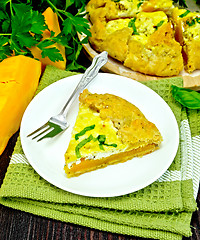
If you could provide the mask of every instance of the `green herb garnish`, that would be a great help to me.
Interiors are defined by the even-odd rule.
[[[108,146],[117,147],[117,144],[113,143],[114,144],[109,144],[105,143],[106,139],[106,136],[104,135],[98,135],[97,140],[98,138],[99,144],[99,146],[101,150],[104,150],[103,145]]]
[[[162,20],[155,26],[154,27],[157,31],[158,27],[162,26],[162,25],[164,22],[164,20]]]
[[[81,158],[80,149],[87,143],[93,140],[93,136],[91,134],[89,137],[83,140],[79,143],[78,144],[75,149],[75,151],[77,158]]]
[[[187,20],[186,23],[187,25],[191,26],[195,25],[195,21],[196,23],[195,19],[190,20],[192,21]]]
[[[89,21],[82,17],[84,16],[83,11],[87,0],[82,0],[78,1],[74,0],[67,1],[53,0],[48,0],[36,1],[24,0],[23,3],[18,0],[0,0],[0,61],[12,55],[25,55],[30,57],[34,57],[29,49],[33,46],[39,47],[42,57],[47,57],[54,62],[64,59],[58,49],[52,46],[53,44],[58,43],[65,47],[66,57],[68,62],[67,66],[67,70],[75,70],[85,68],[78,63],[78,57],[82,48],[82,42],[86,43],[91,34],[89,30]],[[42,14],[47,7],[51,7],[53,11],[57,14],[60,22],[61,33],[56,36],[52,30],[50,37],[42,41],[42,34],[44,30],[49,29],[45,22]],[[83,33],[87,36],[83,41],[79,41],[77,33]],[[74,9],[72,13],[72,10],[68,11],[68,9]]]
[[[113,143],[114,144],[109,144],[105,143],[106,139],[106,136],[104,135],[98,135],[97,139],[96,137],[95,139],[92,135],[92,133],[89,137],[83,140],[79,143],[77,145],[75,149],[75,151],[77,158],[81,158],[80,149],[87,143],[93,140],[94,142],[98,140],[99,144],[99,148],[102,150],[104,150],[103,145],[108,146],[117,147],[117,144]]]
[[[93,130],[95,127],[95,123],[94,125],[88,126],[83,129],[83,130],[76,134],[75,135],[75,140],[78,140],[80,136],[84,135],[87,131]]]
[[[130,26],[133,30],[133,35],[139,35],[139,33],[137,31],[135,24],[136,18],[134,18],[130,20],[128,26],[129,28]]]
[[[144,2],[144,0],[140,0],[140,1],[137,5],[138,10],[140,7]]]
[[[187,25],[191,26],[195,25],[196,21],[199,25],[200,23],[200,17],[196,17],[191,20],[192,21],[187,20],[186,23]]]
[[[187,10],[182,14],[178,16],[181,18],[182,18],[188,15],[190,12],[191,11]]]
[[[176,101],[177,101],[184,106],[191,109],[200,109],[200,93],[197,92],[193,90],[184,88],[180,88],[176,86],[172,85],[172,95]]]
[[[196,17],[196,22],[200,24],[200,17]]]

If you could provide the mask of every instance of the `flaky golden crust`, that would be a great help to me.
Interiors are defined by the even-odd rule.
[[[92,0],[88,3],[87,7],[92,24],[91,29],[92,36],[89,39],[92,46],[97,52],[107,51],[110,56],[119,61],[125,66],[135,71],[150,75],[161,76],[161,77],[178,75],[183,69],[182,46],[175,40],[173,26],[164,12],[167,9],[171,9],[172,5],[171,1],[169,1],[165,4],[161,4],[156,0],[144,1],[142,5],[138,8],[138,4],[130,5],[130,7],[136,8],[137,15],[132,9],[132,11],[127,7],[123,13],[123,9],[118,9],[120,4],[110,0],[99,1],[96,3]],[[136,20],[134,23],[139,32],[134,32],[131,22],[122,23],[124,18],[133,21],[134,16]],[[150,26],[151,31],[147,30],[153,21],[155,26]],[[156,19],[160,19],[161,25]],[[117,20],[122,20],[121,23]],[[127,1],[131,4],[133,2]],[[160,24],[158,28],[156,25]],[[157,11],[162,9],[163,11]]]
[[[200,68],[200,63],[199,59],[200,51],[200,23],[199,21],[200,17],[200,13],[194,12],[186,12],[186,10],[175,8],[173,11],[172,18],[174,23],[176,40],[180,42],[180,43],[183,48],[183,54],[185,69],[187,72],[191,73],[195,70]]]
[[[146,0],[148,1],[135,0],[133,1],[125,0],[121,2],[120,1],[106,0],[90,0],[87,5],[86,8],[87,12],[89,12],[89,16],[92,23],[94,23],[100,16],[104,18],[107,21],[115,19],[131,17],[136,17],[139,11],[147,12],[162,11],[170,13],[172,11],[173,7],[172,0]]]
[[[66,166],[64,167],[67,177],[75,177],[87,172],[106,167],[106,166],[121,163],[130,160],[130,159],[148,154],[158,149],[162,141],[162,137],[159,131],[155,125],[147,120],[141,111],[131,103],[120,97],[110,94],[92,94],[86,89],[79,96],[80,104],[79,114],[74,129],[76,129],[72,135],[73,136],[80,127],[82,128],[88,115],[84,115],[84,118],[81,117],[83,112],[85,113],[85,108],[90,114],[92,111],[92,116],[89,117],[94,120],[89,124],[94,124],[95,121],[93,117],[97,115],[101,118],[100,122],[105,126],[106,122],[112,122],[112,129],[107,129],[104,136],[108,137],[112,135],[111,131],[114,131],[115,141],[118,143],[116,148],[108,149],[102,152],[99,148],[94,150],[96,141],[88,143],[88,145],[82,151],[82,155],[77,158],[75,151],[77,144],[81,144],[73,137],[72,137],[65,155]],[[102,134],[102,127],[100,131],[95,131],[95,127],[88,135],[92,136],[96,134]],[[113,130],[113,125],[116,129]],[[79,141],[84,141],[84,139]],[[82,122],[79,120],[82,119]]]
[[[122,98],[111,94],[91,94],[87,89],[84,90],[79,99],[82,104],[86,104],[90,108],[95,110],[95,111],[100,113],[100,117],[103,119],[109,118],[113,122],[114,126],[118,129],[118,134],[121,138],[124,143],[134,145],[140,144],[140,146],[142,142],[149,142],[149,138],[151,143],[153,142],[159,145],[161,143],[162,139],[161,135],[156,126],[152,123],[148,121],[140,110],[136,106]]]
[[[108,34],[105,40],[102,45],[102,49],[103,49],[108,52],[110,56],[122,62],[124,62],[125,59],[128,53],[128,43],[130,38],[132,34],[132,29],[131,29],[127,27],[116,31],[110,34]]]
[[[183,46],[183,50],[185,58],[184,57],[185,63],[185,70],[190,73],[197,69],[200,69],[200,62],[199,57],[200,59],[200,39],[198,40],[193,40],[189,41],[185,44]]]
[[[150,36],[146,44],[141,43],[141,42],[131,38],[129,42],[129,51],[125,60],[124,65],[132,69],[132,70],[141,72],[147,74],[151,75],[164,76],[174,76],[178,75],[183,68],[183,63],[182,52],[181,54],[182,49],[179,43],[174,40],[173,35],[173,30],[170,22],[161,27]]]
[[[165,77],[178,76],[184,68],[190,74],[196,69],[200,69],[200,63],[199,59],[200,49],[200,14],[196,12],[184,13],[188,10],[176,8],[171,0],[147,0],[143,1],[137,0],[133,1],[125,0],[121,1],[103,0],[90,0],[87,6],[88,15],[92,24],[91,29],[92,37],[88,38],[91,45],[97,52],[107,51],[110,56],[119,61],[125,66],[137,72],[149,75]],[[112,29],[112,32],[108,31],[108,24],[113,21],[127,19],[131,19],[136,18],[136,29],[140,28],[140,22],[143,28],[142,32],[134,32],[132,24],[120,28]],[[153,26],[155,31],[147,34],[149,25],[148,18],[154,18],[155,22],[158,16],[151,16],[147,14],[159,13],[160,11],[160,20],[165,13],[168,23],[162,18],[163,24]],[[142,37],[146,34],[146,39]],[[145,22],[148,22],[145,27]],[[115,24],[118,25],[117,21]]]

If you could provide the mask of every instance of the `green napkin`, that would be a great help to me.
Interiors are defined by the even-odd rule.
[[[177,120],[180,130],[180,145],[176,156],[173,162],[167,171],[156,181],[152,184],[136,192],[122,196],[110,198],[96,198],[81,196],[64,191],[52,185],[39,176],[30,165],[23,152],[19,136],[3,183],[0,190],[0,203],[6,206],[50,218],[111,232],[148,238],[172,240],[180,240],[183,236],[190,237],[191,233],[190,223],[192,214],[197,208],[195,200],[197,195],[199,183],[200,169],[199,161],[200,155],[200,112],[197,110],[189,110],[183,107],[172,98],[170,88],[172,84],[182,87],[182,78],[177,77],[143,83],[158,93],[169,105],[173,111]],[[60,79],[76,73],[67,72],[48,65],[44,73],[39,86],[38,92],[50,84]]]

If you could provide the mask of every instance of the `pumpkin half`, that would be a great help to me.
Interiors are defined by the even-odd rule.
[[[19,128],[23,114],[27,106],[33,97],[38,85],[41,72],[41,62],[31,58],[21,55],[10,57],[4,60],[0,64],[0,126],[0,154],[2,154],[7,145],[10,138]]]

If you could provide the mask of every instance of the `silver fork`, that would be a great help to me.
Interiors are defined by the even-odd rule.
[[[32,139],[35,139],[41,136],[43,136],[40,138],[36,141],[40,141],[45,138],[50,138],[55,136],[69,127],[66,117],[67,112],[73,102],[83,89],[95,78],[99,71],[102,66],[107,62],[108,58],[108,53],[105,51],[94,57],[91,66],[87,69],[86,70],[78,84],[66,103],[59,114],[50,118],[49,121],[28,135],[27,137],[33,136]]]

